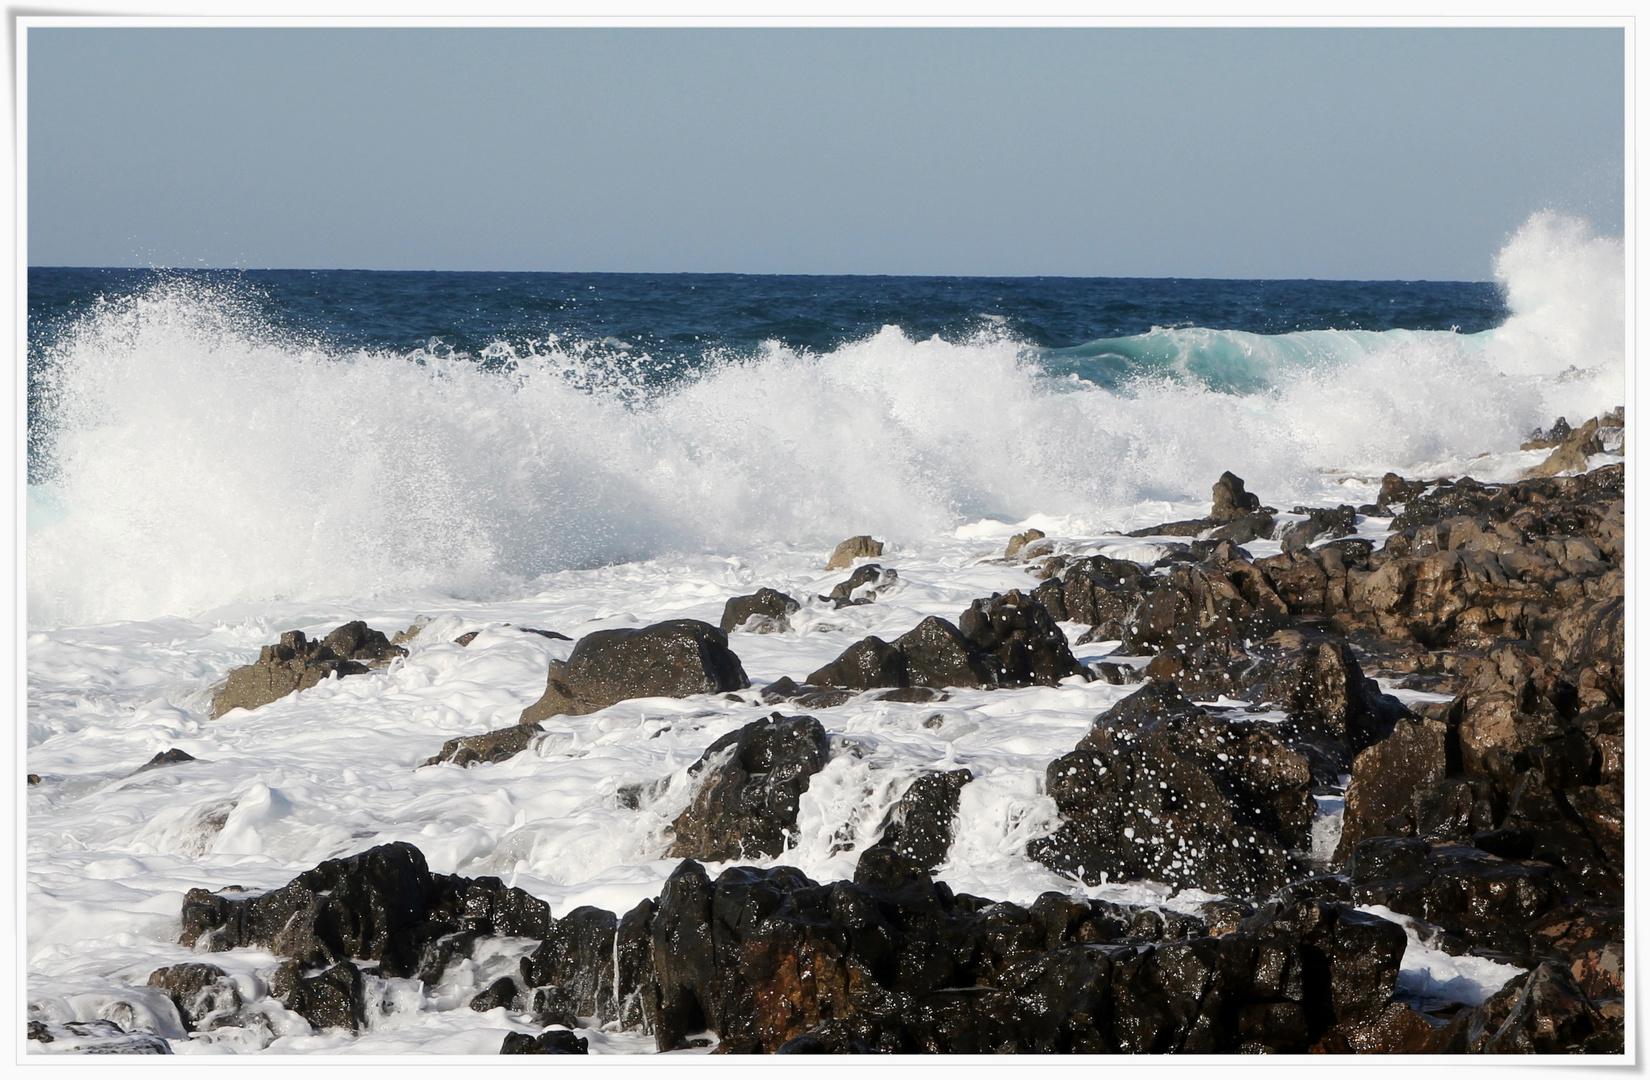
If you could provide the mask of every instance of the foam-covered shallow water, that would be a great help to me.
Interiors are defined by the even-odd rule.
[[[755,696],[631,700],[586,717],[555,717],[529,751],[501,765],[420,767],[446,740],[510,724],[543,690],[546,664],[572,647],[517,628],[553,629],[569,636],[684,617],[717,622],[726,598],[765,586],[812,598],[845,576],[820,570],[837,539],[867,531],[883,538],[901,585],[863,608],[808,602],[785,635],[731,635],[754,686],[811,672],[869,633],[891,640],[930,614],[955,620],[972,599],[1029,583],[1023,568],[997,560],[1010,533],[1034,525],[1065,549],[1152,562],[1160,549],[1116,533],[1207,512],[1210,482],[1228,468],[1277,507],[1372,502],[1383,471],[1509,480],[1544,456],[1516,445],[1560,413],[1578,420],[1623,402],[1622,249],[1567,220],[1538,215],[1496,261],[1509,313],[1500,326],[1331,329],[1168,327],[1068,343],[985,321],[940,332],[888,324],[818,346],[785,341],[701,350],[662,377],[625,340],[549,337],[461,351],[308,338],[270,320],[234,283],[172,278],[106,297],[58,327],[39,353],[36,483],[29,488],[28,772],[27,973],[31,1019],[116,1021],[192,1052],[491,1053],[522,1017],[469,1011],[468,998],[516,960],[508,940],[453,968],[438,986],[369,976],[372,1020],[363,1035],[316,1034],[264,995],[264,1025],[186,1039],[146,981],[148,971],[193,955],[178,945],[180,900],[190,887],[277,887],[321,860],[402,839],[420,847],[436,872],[499,876],[549,901],[557,917],[584,903],[622,911],[656,892],[674,866],[665,829],[686,799],[685,770],[714,739],[772,711]],[[1071,680],[1057,687],[961,692],[930,706],[859,699],[819,712],[833,755],[802,799],[796,847],[779,859],[821,881],[849,877],[888,809],[923,768],[969,767],[949,859],[934,874],[957,891],[1026,903],[1047,890],[1190,908],[1207,898],[1147,882],[1086,888],[1026,859],[1025,846],[1059,824],[1043,774],[1128,687]],[[403,661],[211,722],[210,688],[288,628],[318,634],[357,617],[391,633],[423,614],[435,618]],[[1515,971],[1450,959],[1413,936],[1403,987],[1416,999],[1478,1002]],[[213,956],[254,1000],[273,957],[240,950]],[[623,1032],[584,1030],[594,1052],[643,1052],[651,1042]],[[620,804],[621,785],[669,779],[639,810]],[[1330,850],[1339,823],[1327,799],[1312,845]],[[133,775],[154,754],[176,747],[196,760]],[[1103,643],[1074,647],[1083,662],[1108,655]]]

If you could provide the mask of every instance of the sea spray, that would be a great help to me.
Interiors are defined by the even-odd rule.
[[[728,355],[681,379],[649,381],[647,358],[551,337],[532,349],[499,346],[478,360],[444,350],[329,349],[273,327],[231,290],[175,280],[99,304],[51,345],[35,426],[49,450],[51,487],[30,490],[29,623],[38,627],[201,612],[228,603],[440,593],[478,598],[520,595],[542,573],[683,552],[732,554],[771,541],[819,546],[865,530],[906,542],[973,520],[1055,514],[1092,533],[1119,524],[1139,501],[1204,499],[1210,479],[1231,468],[1275,504],[1332,497],[1331,472],[1376,473],[1508,449],[1561,412],[1575,419],[1622,402],[1621,244],[1590,236],[1581,224],[1543,213],[1509,240],[1495,265],[1514,314],[1503,327],[1470,335],[1438,331],[1314,331],[1269,337],[1197,328],[1142,334],[1125,357],[1101,379],[1083,357],[1037,350],[994,328],[964,340],[914,339],[895,325],[822,353],[771,343],[754,355]]]

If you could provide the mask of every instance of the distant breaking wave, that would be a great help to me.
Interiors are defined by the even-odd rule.
[[[1212,478],[1231,468],[1279,504],[1322,493],[1328,468],[1373,471],[1509,448],[1557,415],[1586,416],[1624,400],[1624,248],[1573,220],[1539,213],[1518,231],[1495,261],[1513,316],[1485,333],[1317,331],[1270,336],[1189,327],[1042,351],[992,331],[968,341],[913,340],[896,326],[822,354],[769,345],[756,356],[727,357],[663,388],[647,383],[645,357],[616,363],[573,341],[520,354],[500,346],[489,365],[437,352],[325,351],[274,334],[226,290],[175,282],[104,302],[53,344],[42,424],[50,428],[51,484],[30,490],[29,623],[50,626],[201,612],[228,603],[434,591],[470,596],[509,594],[545,572],[687,551],[734,553],[771,540],[822,544],[865,531],[908,542],[989,514],[1016,521],[1038,512],[1067,516],[1099,532],[1140,499],[1204,497]]]

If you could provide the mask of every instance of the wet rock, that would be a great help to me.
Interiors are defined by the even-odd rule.
[[[271,983],[271,990],[288,1008],[302,1016],[318,1029],[337,1028],[359,1029],[365,1021],[364,984],[360,970],[349,961],[341,961],[314,975],[295,974],[300,966],[294,961],[287,966],[290,973],[284,987],[279,978]]]
[[[719,693],[743,689],[750,685],[738,657],[728,647],[726,634],[714,626],[695,620],[672,620],[644,628],[597,631],[579,640],[566,661],[551,661],[544,696],[522,712],[521,723],[530,724],[557,715],[584,715],[633,697],[685,697],[702,693]]]
[[[1352,768],[1336,859],[1343,863],[1362,840],[1372,836],[1415,836],[1422,816],[1417,794],[1428,791],[1446,778],[1446,726],[1440,722],[1418,718],[1398,722],[1386,738],[1359,753]]]
[[[1028,559],[1047,552],[1048,546],[1037,543],[1046,538],[1046,533],[1034,528],[1012,536],[1006,546],[1004,558],[1011,561],[1017,558]]]
[[[770,705],[785,701],[793,702],[800,707],[810,709],[824,709],[840,705],[858,696],[859,691],[820,685],[810,682],[799,684],[789,677],[783,677],[763,688],[760,695],[763,703]]]
[[[469,631],[454,639],[454,643],[462,647],[466,647],[480,636],[480,631]]]
[[[785,850],[796,827],[799,798],[828,759],[828,742],[822,726],[810,716],[785,717],[776,713],[770,718],[749,724],[713,742],[689,772],[698,782],[692,804],[676,819],[670,856],[718,861],[777,856]]]
[[[210,964],[190,963],[160,968],[151,973],[146,985],[162,989],[173,1002],[186,1029],[191,1031],[211,1029],[235,1017],[243,1003],[235,982],[222,969]]]
[[[424,762],[424,767],[448,761],[465,768],[480,763],[498,763],[509,759],[527,749],[543,730],[537,723],[519,723],[508,727],[473,736],[460,737],[446,742],[438,754]]]
[[[215,720],[234,708],[254,709],[302,689],[307,689],[336,674],[340,677],[364,673],[394,657],[407,655],[405,649],[390,643],[383,635],[360,622],[352,622],[335,629],[320,642],[311,642],[300,630],[284,633],[277,644],[264,646],[256,663],[232,670],[223,688],[213,696],[211,715]]]
[[[790,629],[789,616],[800,609],[800,603],[790,596],[770,588],[763,588],[751,595],[731,598],[726,603],[719,627],[725,635],[739,629],[756,633],[782,632]]]
[[[512,1008],[520,996],[520,989],[515,980],[508,977],[499,979],[471,999],[469,1008],[478,1012],[485,1012],[497,1008]]]
[[[1277,534],[1284,552],[1304,549],[1316,541],[1350,536],[1356,532],[1356,513],[1353,507],[1345,504],[1333,509],[1312,509],[1297,507],[1295,512],[1308,514],[1307,521],[1289,523]]]
[[[837,585],[826,595],[819,599],[832,602],[836,608],[868,604],[899,581],[897,571],[891,569],[885,570],[877,564],[867,564],[856,569],[850,577]]]
[[[1259,725],[1214,716],[1186,700],[1171,684],[1152,682],[1102,715],[1073,752],[1054,761],[1048,768],[1046,789],[1060,807],[1063,823],[1055,834],[1028,847],[1028,855],[1058,871],[1080,877],[1087,884],[1144,878],[1238,896],[1263,895],[1283,884],[1290,870],[1289,849],[1304,845],[1315,812],[1309,763]]]
[[[875,636],[870,636],[848,647],[839,657],[807,677],[807,684],[862,690],[883,687],[899,687],[907,685],[906,663],[904,654],[896,647]]]
[[[52,1044],[52,1052],[99,1055],[113,1054],[169,1055],[173,1052],[167,1039],[159,1035],[142,1031],[128,1031],[119,1024],[106,1020],[89,1020],[57,1024],[31,1020],[28,1026],[28,1039],[45,1044]]]
[[[943,619],[930,616],[891,644],[904,658],[906,685],[913,687],[977,687],[991,685],[997,681],[996,672],[989,658],[954,625]]]
[[[1469,1012],[1454,1024],[1459,1044],[1449,1048],[1489,1054],[1582,1053],[1622,1053],[1625,1033],[1621,1021],[1611,1021],[1589,1000],[1563,965],[1547,961],[1529,973],[1516,977],[1483,1005]]]
[[[945,772],[928,772],[917,777],[882,822],[880,838],[872,847],[891,849],[927,871],[944,861],[952,840],[952,822],[957,810],[962,788],[974,778],[967,768]]]
[[[512,1032],[506,1035],[499,1054],[588,1054],[588,1039],[574,1035],[573,1031],[560,1029],[548,1029],[536,1036],[531,1036],[521,1032]]]
[[[1557,435],[1557,424],[1552,435],[1558,437],[1558,443],[1546,460],[1525,473],[1526,477],[1552,477],[1568,472],[1586,472],[1588,467],[1588,456],[1604,452],[1599,434],[1600,423],[1596,418],[1589,420],[1580,428]]]
[[[1213,499],[1210,517],[1218,522],[1230,522],[1261,511],[1261,505],[1258,496],[1248,492],[1242,479],[1227,471],[1222,474],[1213,487]]]
[[[173,748],[166,751],[158,753],[145,764],[136,770],[133,775],[168,766],[196,760],[193,756],[179,749]]]
[[[838,544],[825,567],[826,571],[849,568],[856,559],[864,557],[880,557],[884,550],[883,544],[866,534],[847,539]]]
[[[1116,640],[1123,636],[1123,625],[1130,612],[1138,603],[1147,583],[1147,576],[1138,564],[1096,555],[1075,561],[1065,568],[1060,577],[1047,580],[1032,593],[1055,620],[1080,622],[1090,625],[1098,640]]]
[[[36,786],[42,783],[42,778],[37,774],[29,773],[26,777],[27,786]]]
[[[1225,540],[1237,545],[1247,544],[1259,539],[1272,539],[1276,530],[1276,520],[1270,513],[1256,512],[1233,519],[1214,529],[1210,536],[1211,540]]]
[[[549,920],[549,905],[517,888],[506,889],[497,878],[470,879],[430,873],[421,852],[408,843],[379,846],[345,859],[326,861],[282,887],[262,894],[243,895],[234,889],[216,893],[192,888],[183,901],[181,944],[214,952],[253,945],[290,958],[309,969],[332,966],[346,959],[377,962],[379,973],[387,977],[411,977],[425,965],[429,951],[444,936],[462,930],[542,938]]]
[[[985,599],[975,600],[959,619],[959,628],[963,637],[996,668],[996,681],[1003,685],[1020,686],[1032,684],[1053,685],[1073,674],[1088,675],[1072,656],[1064,634],[1043,604],[1031,595],[1017,589]]]

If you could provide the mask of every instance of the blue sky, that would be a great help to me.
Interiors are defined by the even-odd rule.
[[[28,33],[29,264],[518,270],[1483,279],[1503,239],[1536,209],[1560,208],[1617,235],[1623,223],[1623,32],[1618,29],[820,29],[32,29]]]

